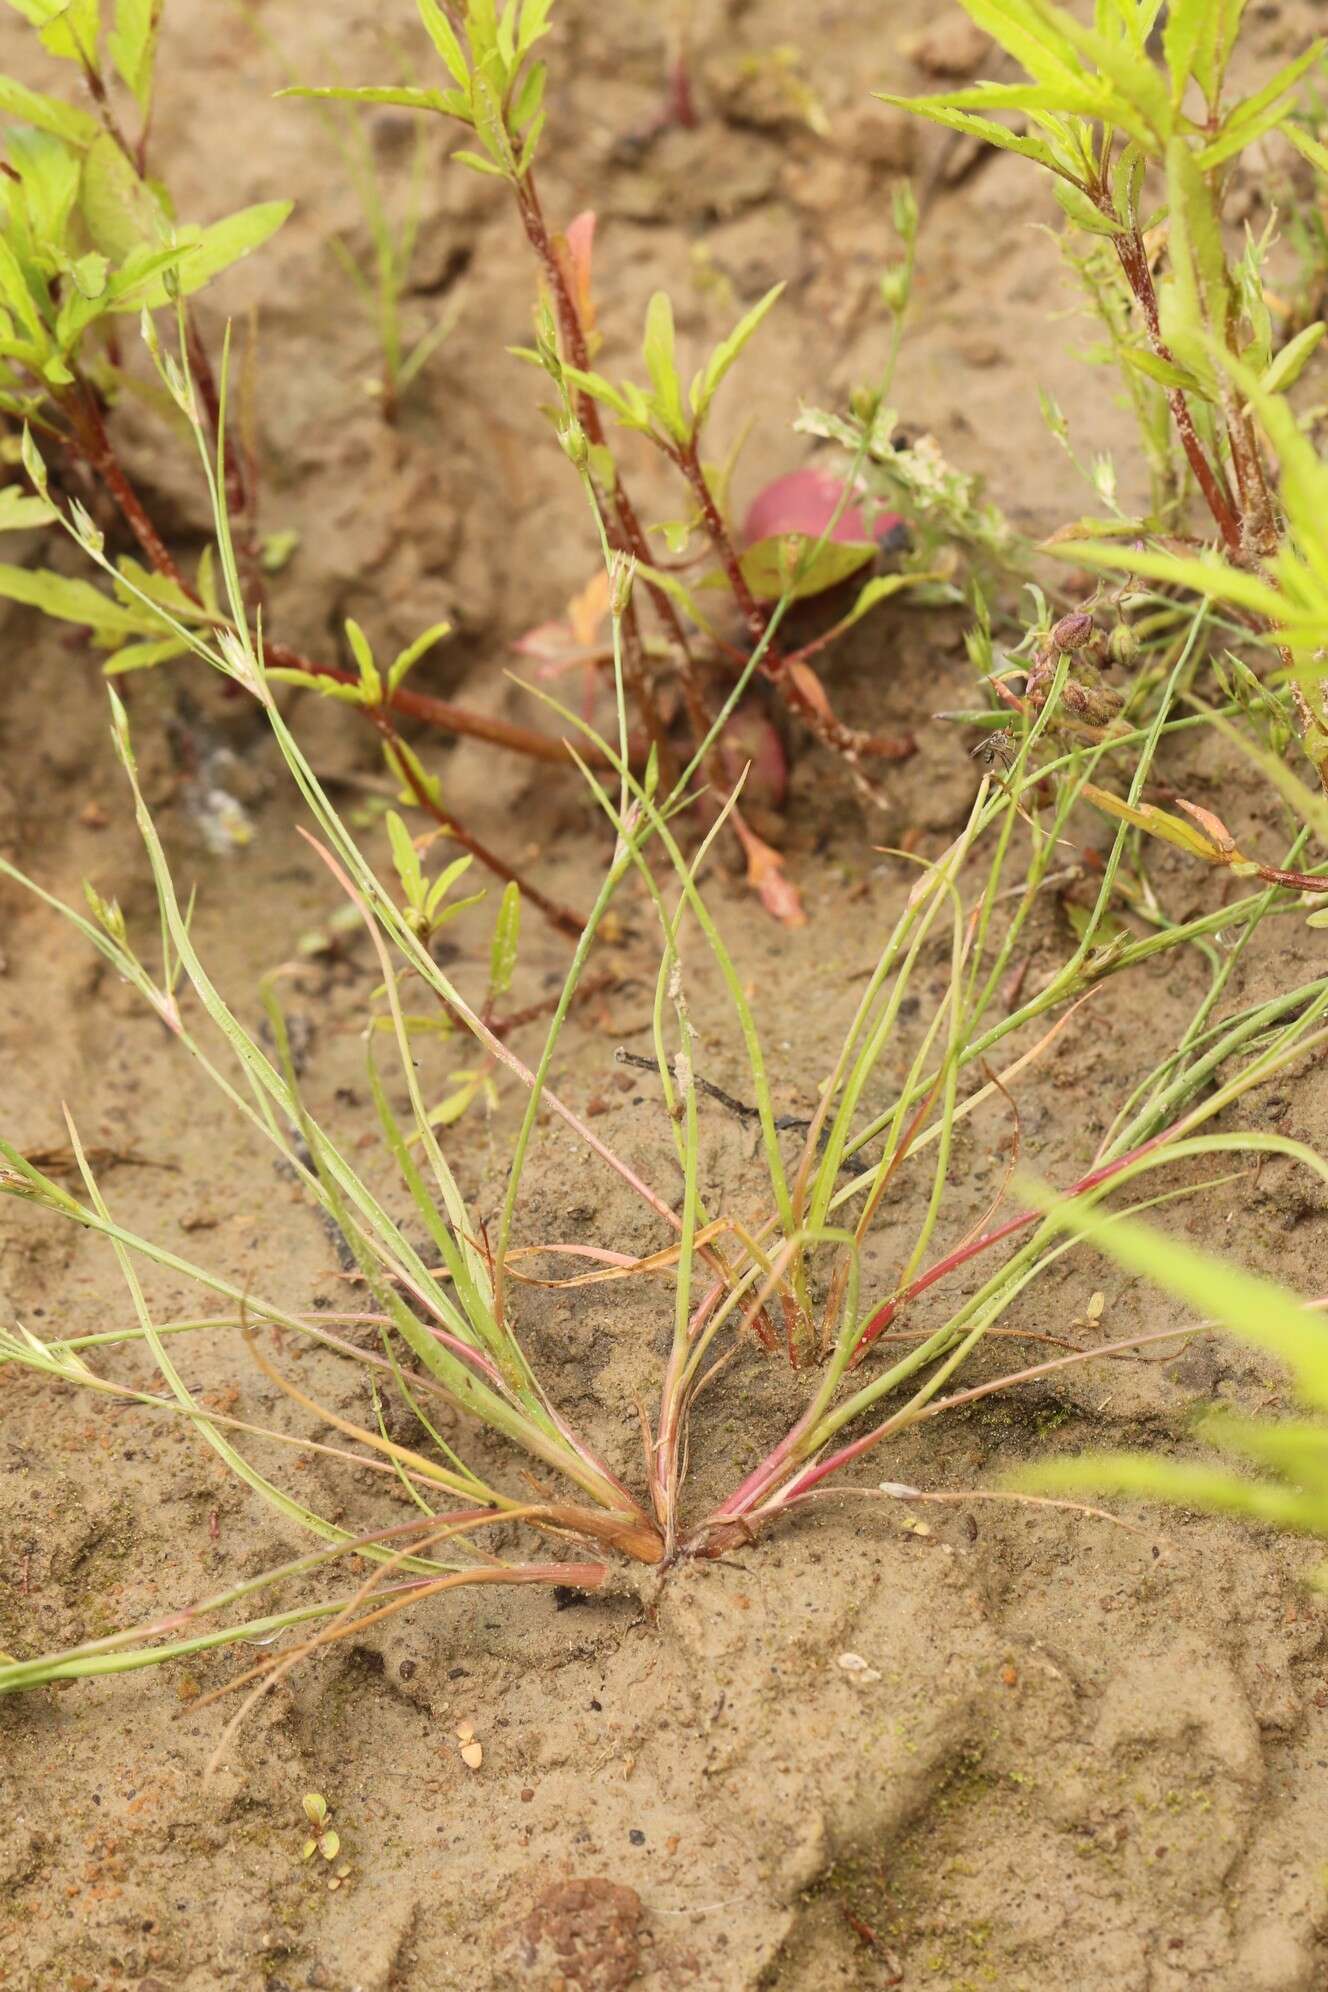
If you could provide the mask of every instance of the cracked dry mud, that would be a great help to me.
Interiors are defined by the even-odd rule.
[[[797,1992],[812,1988],[1307,1992],[1328,1982],[1322,1861],[1328,1838],[1328,1609],[1301,1586],[1310,1551],[1207,1519],[1138,1516],[1139,1532],[978,1498],[927,1508],[924,1535],[887,1504],[848,1497],[727,1560],[565,1609],[536,1593],[445,1601],[298,1672],[252,1717],[206,1792],[200,1781],[222,1717],[191,1705],[235,1664],[223,1658],[0,1704],[0,1983],[24,1990],[299,1988],[475,1992],[491,1987]],[[660,51],[654,10],[563,0],[544,197],[557,216],[599,208],[598,297],[610,360],[628,354],[650,289],[674,289],[683,338],[700,343],[777,276],[792,278],[751,377],[745,489],[797,459],[788,426],[800,396],[831,403],[875,360],[874,280],[889,246],[888,187],[902,168],[934,188],[922,248],[923,329],[907,345],[897,400],[1030,529],[1055,526],[1083,503],[1039,425],[1038,383],[1072,410],[1083,454],[1121,438],[1121,418],[1047,316],[1065,303],[1035,190],[1015,159],[970,173],[864,96],[968,58],[934,21],[912,61],[919,11],[902,0],[805,5],[711,0],[697,9],[702,128],[624,147],[657,110]],[[423,249],[426,283],[455,288],[462,318],[393,434],[362,392],[373,346],[325,245],[357,222],[333,153],[301,107],[268,102],[269,60],[229,8],[171,0],[158,142],[184,210],[294,192],[298,214],[270,252],[233,275],[225,306],[260,311],[265,524],[301,534],[273,595],[286,639],[327,653],[347,613],[391,644],[448,613],[460,628],[428,682],[518,717],[530,710],[500,670],[512,636],[559,611],[595,556],[530,380],[500,350],[526,334],[532,277],[499,190],[437,164]],[[73,1103],[118,1215],[300,1307],[346,1305],[347,1286],[319,1223],[74,937],[26,900],[4,896],[6,1123],[28,1147],[61,1148],[60,1100]],[[189,1599],[290,1552],[290,1542],[183,1432],[5,1375],[0,1442],[0,1648],[52,1648]],[[920,732],[921,755],[890,773],[889,819],[866,821],[839,768],[803,750],[782,837],[814,914],[804,934],[778,933],[722,875],[714,896],[774,1051],[781,1111],[802,1113],[905,884],[871,849],[910,830],[938,850],[963,818],[974,780],[963,739],[926,716],[967,700],[961,628],[952,617],[890,611],[836,659],[835,696],[852,722]],[[283,775],[248,713],[183,671],[130,686],[140,760],[176,864],[199,884],[199,947],[244,1015],[257,1016],[257,984],[335,904],[299,840]],[[72,899],[86,875],[145,923],[150,889],[110,754],[95,663],[12,611],[0,839],[50,889]],[[1283,1383],[1240,1349],[1200,1337],[1179,1362],[1090,1367],[909,1434],[880,1465],[893,1478],[963,1494],[1042,1451],[1106,1443],[1181,1447],[1195,1405],[1276,1403]],[[1170,1045],[1200,986],[1185,962],[1105,989],[1020,1091],[1024,1153],[1049,1180],[1071,1180],[1132,1077]],[[621,1472],[637,1473],[634,1392],[650,1389],[668,1301],[650,1287],[523,1299],[526,1341],[556,1395]],[[669,1181],[669,1130],[648,1079],[620,1086],[615,1046],[641,1046],[655,970],[648,910],[633,902],[612,954],[613,986],[573,1021],[556,1080],[630,1162]],[[585,900],[606,850],[576,782],[463,746],[445,755],[449,795],[490,842],[527,843],[552,890]],[[0,1234],[5,1304],[38,1332],[112,1326],[127,1312],[113,1264],[91,1241],[8,1204]],[[1328,1287],[1320,1193],[1277,1162],[1171,1220],[1319,1293]],[[311,1105],[354,1139],[371,1126],[358,1031],[375,973],[357,952],[292,980]],[[698,1505],[769,1446],[797,1397],[790,1377],[753,1362],[730,1369],[699,1409],[691,1470]],[[586,1233],[634,1251],[659,1242],[611,1181],[589,1175],[553,1135],[532,1170],[527,1238]],[[304,77],[381,75],[373,6],[267,0],[261,16]],[[1123,1276],[1078,1261],[1031,1297],[1018,1325],[1060,1333],[1103,1291],[1102,1338],[1166,1324],[1165,1303]],[[183,729],[250,811],[257,838],[227,859],[209,854],[173,744]],[[208,1398],[278,1422],[288,1412],[226,1334],[192,1345],[190,1379]],[[132,414],[129,454],[186,548],[205,527],[198,490]],[[956,1236],[986,1204],[1002,1169],[1007,1126],[992,1114],[963,1132],[953,1166]],[[1243,830],[1269,810],[1211,746],[1179,749],[1168,773]],[[751,1129],[709,1108],[706,1195],[741,1207],[756,1194]],[[768,42],[798,44],[832,131],[810,134],[744,57]],[[340,707],[296,706],[319,771],[345,782],[374,772],[373,755]],[[462,1187],[486,1209],[501,1186],[512,1101],[455,1137]],[[1328,1081],[1310,1069],[1249,1110],[1324,1148]],[[304,1791],[326,1793],[352,1873],[340,1891],[299,1858]],[[1318,938],[1290,924],[1240,964],[1233,1001],[1279,983]],[[742,1068],[699,960],[695,999],[714,1082],[742,1095]],[[300,1482],[329,1509],[367,1514],[370,1489],[309,1456]],[[1269,62],[1309,39],[1315,8],[1262,8],[1255,33]],[[528,921],[516,1000],[537,999],[560,964],[560,945]],[[313,1394],[362,1416],[359,1386],[332,1357],[300,1363]],[[1154,875],[1176,911],[1206,904],[1214,885],[1163,853]],[[1065,948],[1054,907],[1035,931],[1034,973]],[[182,1313],[195,1296],[159,1275],[153,1302]],[[459,1759],[459,1721],[484,1744],[478,1772]],[[459,929],[463,974],[486,944],[479,927]],[[3,25],[0,65],[14,67],[18,29]],[[974,1374],[1010,1365],[993,1345]]]

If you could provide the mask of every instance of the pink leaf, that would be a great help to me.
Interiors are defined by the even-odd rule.
[[[597,217],[594,210],[586,210],[576,215],[563,234],[554,237],[554,248],[560,267],[572,293],[583,330],[588,334],[594,330],[595,312],[591,288],[593,244]]]
[[[750,504],[743,526],[742,541],[746,547],[766,538],[797,533],[815,541],[824,531],[846,491],[845,481],[812,464],[785,474],[763,487]],[[831,541],[844,544],[868,543],[880,539],[901,523],[898,515],[874,513],[870,525],[865,505],[859,500],[850,501],[831,532]]]

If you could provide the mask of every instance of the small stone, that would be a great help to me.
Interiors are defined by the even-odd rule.
[[[939,78],[960,78],[970,76],[987,57],[992,47],[991,39],[970,21],[957,19],[936,26],[907,45],[907,52],[914,63],[928,75]]]
[[[848,1675],[856,1687],[881,1680],[881,1673],[872,1667],[867,1660],[855,1652],[847,1651],[839,1655],[837,1664]]]
[[[483,1760],[483,1748],[478,1742],[473,1741],[463,1744],[460,1753],[463,1762],[472,1770],[479,1770]]]
[[[843,120],[842,128],[837,120],[836,134],[845,150],[869,167],[878,171],[909,172],[916,164],[918,123],[916,119],[892,106],[872,104],[860,106]]]
[[[646,1840],[646,1835],[644,1831],[638,1828],[629,1829],[629,1840],[632,1845],[637,1846],[641,1846],[645,1844]]]

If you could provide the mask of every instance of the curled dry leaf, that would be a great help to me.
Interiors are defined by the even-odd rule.
[[[735,809],[731,819],[742,844],[747,861],[747,882],[756,891],[767,911],[783,924],[793,927],[805,925],[807,917],[796,888],[784,873],[782,856],[752,831]]]
[[[574,297],[582,327],[588,338],[594,340],[595,312],[592,291],[592,267],[593,245],[597,217],[595,210],[584,210],[574,218],[563,233],[554,237],[554,252],[563,275]]]
[[[784,667],[811,708],[824,720],[833,721],[834,716],[820,678],[815,670],[806,664],[790,658]]]
[[[1234,839],[1223,821],[1212,812],[1177,796],[1176,803],[1178,808],[1186,813],[1204,832],[1223,855],[1234,856],[1237,848]]]
[[[539,667],[535,675],[542,679],[552,679],[577,665],[595,663],[605,648],[605,625],[609,609],[609,579],[607,571],[601,566],[580,591],[568,600],[564,617],[531,628],[515,641],[512,648],[520,655],[536,660]]]

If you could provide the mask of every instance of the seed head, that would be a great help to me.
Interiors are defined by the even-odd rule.
[[[1055,624],[1050,633],[1050,643],[1057,652],[1074,652],[1084,647],[1094,634],[1094,623],[1092,615],[1086,612],[1076,612],[1063,617]]]

